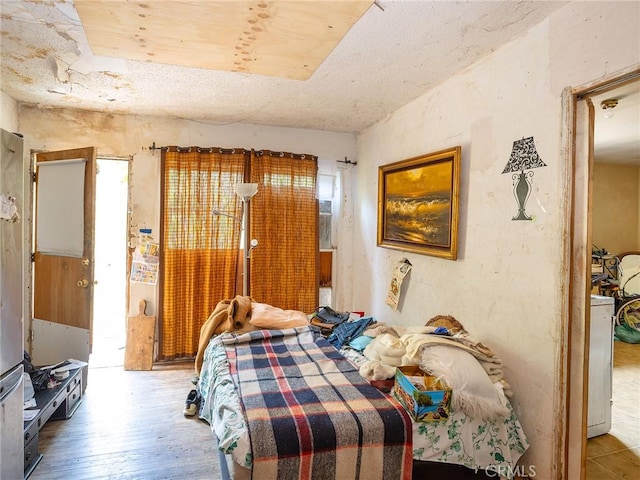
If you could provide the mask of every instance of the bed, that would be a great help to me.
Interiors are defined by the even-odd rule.
[[[347,392],[359,391],[366,401],[381,411],[372,422],[373,430],[383,430],[384,441],[374,439],[373,443],[386,443],[383,458],[393,458],[392,462],[380,463],[380,451],[365,452],[366,446],[356,446],[360,461],[365,458],[365,468],[380,464],[359,478],[373,478],[371,471],[381,472],[379,478],[411,478],[413,464],[432,463],[463,466],[473,471],[484,470],[490,478],[513,478],[517,462],[528,447],[527,439],[511,405],[507,402],[507,414],[497,420],[475,419],[462,410],[452,410],[446,420],[435,422],[416,422],[411,420],[397,400],[368,384],[357,372],[366,359],[362,354],[349,348],[335,349],[312,327],[297,327],[283,330],[261,330],[244,333],[227,333],[213,336],[204,352],[198,385],[202,399],[200,417],[210,424],[222,459],[223,477],[240,480],[252,478],[358,478],[351,470],[331,473],[336,456],[307,452],[299,456],[299,447],[264,448],[279,442],[279,436],[290,439],[314,422],[297,419],[290,423],[294,427],[285,434],[281,427],[287,416],[298,417],[295,402],[289,402],[281,415],[264,417],[265,409],[270,409],[263,399],[278,391],[285,378],[296,377],[293,390],[315,391],[321,399],[316,404],[340,404],[328,393],[333,387],[324,383],[326,377],[337,376]],[[311,475],[310,465],[296,457],[311,458],[325,462],[325,474],[319,477]],[[330,412],[332,428],[338,430],[344,424],[344,411]],[[344,446],[347,465],[354,457],[354,446]],[[355,399],[343,398],[343,405],[360,404],[365,400],[359,397]],[[262,430],[250,426],[256,418],[263,423]],[[257,398],[259,405],[250,405],[251,413],[245,408]],[[284,463],[278,457],[278,448],[286,459]],[[322,364],[324,370],[318,374],[317,364]],[[244,374],[237,370],[242,365]],[[345,461],[337,460],[343,466]]]
[[[412,462],[411,439],[411,422],[406,412],[398,404],[360,377],[356,368],[323,338],[308,326],[282,330],[261,330],[240,334],[226,334],[214,337],[207,350],[199,383],[201,395],[205,398],[201,416],[211,424],[219,441],[219,448],[230,453],[239,466],[252,470],[253,478],[262,479],[332,478],[411,479]]]

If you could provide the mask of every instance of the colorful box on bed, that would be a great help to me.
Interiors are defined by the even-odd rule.
[[[434,377],[426,373],[416,366],[404,366],[396,368],[394,388],[393,391],[395,396],[410,414],[415,421],[433,421],[446,420],[450,413],[450,407],[452,392],[450,388],[446,387]],[[411,381],[409,377],[420,377],[421,383],[419,388]]]

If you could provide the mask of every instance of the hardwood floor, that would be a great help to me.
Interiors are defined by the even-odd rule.
[[[82,404],[70,420],[48,422],[40,432],[40,450],[44,457],[29,479],[33,480],[138,479],[148,480],[169,479],[202,480],[220,478],[218,459],[209,425],[194,417],[184,417],[183,408],[186,397],[193,386],[190,381],[194,363],[160,367],[154,366],[153,371],[124,371],[121,366],[89,369],[87,387]]]
[[[153,371],[124,371],[122,366],[89,368],[88,384],[82,404],[70,420],[49,422],[40,432],[40,450],[44,457],[29,480],[59,480],[122,479],[157,480],[162,479],[204,480],[220,478],[218,459],[210,427],[196,417],[186,418],[182,412],[185,399],[191,387],[192,363],[160,367],[155,366]],[[636,478],[640,467],[640,346],[615,341],[614,352],[612,427],[610,433],[589,439],[587,454],[587,480],[615,480]]]
[[[636,479],[640,470],[640,344],[632,344],[616,341],[614,345],[612,427],[610,433],[589,439],[587,447],[587,480],[607,480]]]

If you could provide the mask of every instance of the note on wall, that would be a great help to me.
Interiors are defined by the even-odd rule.
[[[132,282],[157,285],[159,260],[157,244],[144,244],[137,247],[133,255],[130,279]]]
[[[393,268],[391,281],[387,296],[386,303],[388,305],[395,311],[397,310],[400,298],[402,284],[404,279],[411,269],[412,265],[408,259],[404,258],[395,263],[394,268]]]

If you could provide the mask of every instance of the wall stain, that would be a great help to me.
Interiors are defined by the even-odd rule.
[[[7,70],[14,74],[16,77],[20,79],[22,83],[29,84],[29,85],[34,83],[33,79],[24,75],[23,75],[11,67],[7,66],[4,66]]]
[[[70,42],[72,42],[76,44],[77,47],[77,41],[72,37],[65,32],[57,30],[56,29],[56,33],[62,38]]]
[[[41,48],[33,48],[31,57],[27,57],[30,58],[45,58],[54,50],[51,48],[45,48],[39,47]]]
[[[11,52],[6,52],[8,53],[3,53],[3,59],[11,59],[20,62],[24,62],[24,57],[22,57]]]

